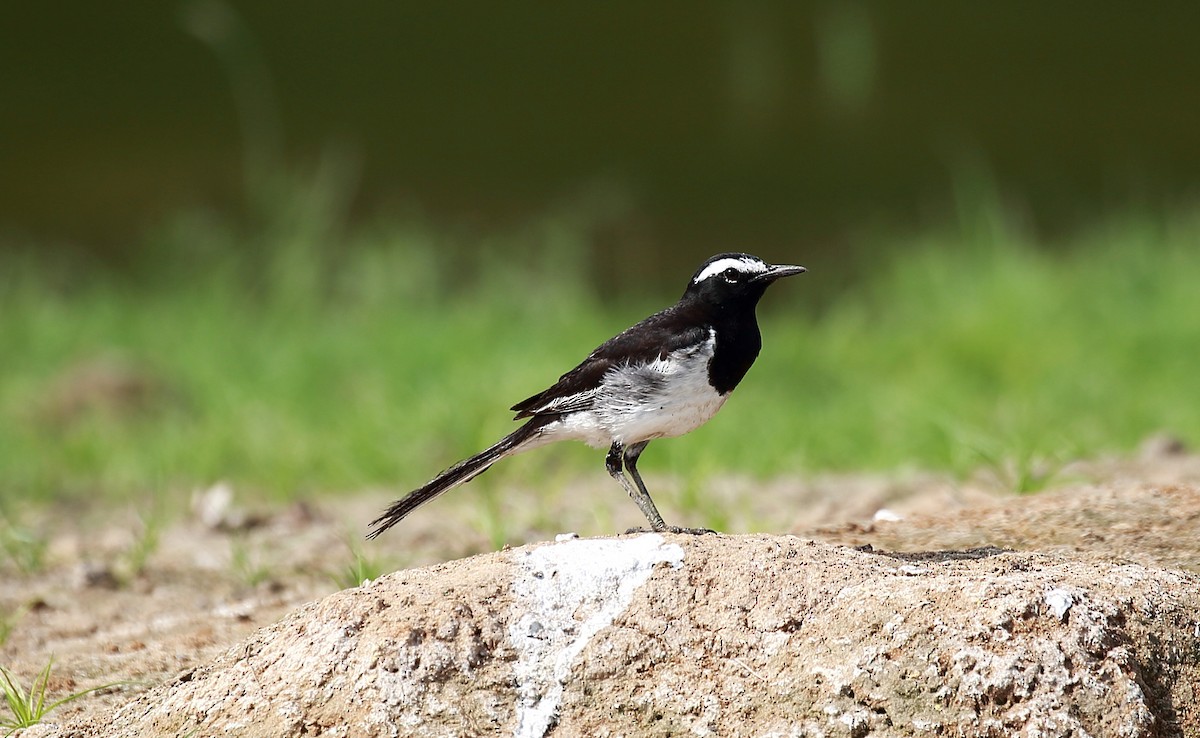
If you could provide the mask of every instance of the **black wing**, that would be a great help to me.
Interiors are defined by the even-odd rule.
[[[610,370],[624,365],[646,363],[665,357],[672,351],[703,343],[709,339],[709,328],[700,318],[682,305],[677,305],[649,317],[610,339],[596,349],[576,367],[561,376],[553,386],[511,407],[517,414],[515,419],[540,415],[561,413],[588,409],[604,377]]]

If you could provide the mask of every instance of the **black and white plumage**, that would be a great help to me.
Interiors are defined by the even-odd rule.
[[[599,448],[607,447],[606,467],[639,507],[655,531],[707,532],[665,525],[636,468],[638,458],[651,440],[682,435],[707,422],[720,408],[754,362],[762,345],[754,309],[769,285],[777,279],[806,271],[802,266],[769,265],[760,258],[742,253],[723,253],[709,259],[696,271],[678,303],[641,321],[598,347],[582,362],[547,389],[513,406],[517,419],[528,419],[526,423],[491,447],[455,465],[396,502],[371,524],[370,539],[379,535],[427,501],[474,478],[505,457],[561,440],[578,440]]]

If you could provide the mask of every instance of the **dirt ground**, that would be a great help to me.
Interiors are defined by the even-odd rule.
[[[468,487],[423,509],[378,542],[363,542],[365,525],[396,493],[380,490],[275,508],[243,509],[228,489],[218,487],[195,495],[190,516],[163,522],[153,537],[145,534],[144,517],[135,510],[44,509],[23,511],[20,525],[45,537],[42,561],[31,571],[22,571],[11,554],[0,562],[0,663],[27,685],[52,657],[51,698],[113,682],[123,682],[63,706],[52,715],[53,722],[99,714],[186,670],[197,667],[298,606],[350,585],[356,555],[374,564],[377,573],[438,562],[496,549],[481,525],[479,499]],[[714,480],[704,503],[727,510],[730,532],[785,532],[834,543],[913,553],[990,546],[1020,550],[1072,551],[1152,566],[1200,571],[1200,456],[1186,454],[1177,444],[1155,440],[1134,458],[1094,460],[1062,467],[1046,491],[1021,497],[1006,491],[1006,481],[986,473],[964,482],[933,474],[849,475],[761,482],[731,478]],[[505,540],[513,544],[544,540],[569,530],[585,536],[609,534],[640,523],[638,510],[604,479],[586,481],[534,506],[530,490],[514,489],[500,497]],[[671,509],[670,480],[651,480],[652,489],[665,489],[659,504],[670,522],[685,522]]]

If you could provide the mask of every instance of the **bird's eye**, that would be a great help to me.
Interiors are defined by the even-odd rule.
[[[736,281],[740,273],[737,269],[731,267],[723,271],[722,275],[726,280],[731,282]]]

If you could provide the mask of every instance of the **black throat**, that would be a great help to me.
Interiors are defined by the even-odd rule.
[[[706,315],[708,325],[715,331],[715,341],[714,354],[709,364],[709,382],[719,394],[727,394],[736,387],[756,360],[761,348],[761,336],[756,319],[754,303],[718,306],[705,305],[700,308]]]

